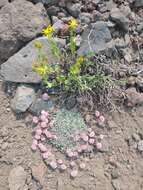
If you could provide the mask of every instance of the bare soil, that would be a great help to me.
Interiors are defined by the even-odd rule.
[[[69,170],[63,173],[56,172],[52,172],[44,163],[38,152],[33,153],[30,148],[32,140],[32,134],[31,136],[32,129],[29,124],[27,127],[24,119],[18,120],[10,110],[9,102],[1,87],[0,92],[0,190],[9,190],[8,178],[10,171],[15,167],[20,165],[24,168],[27,174],[27,179],[26,183],[28,188],[25,190],[143,190],[143,156],[137,151],[136,147],[137,143],[133,140],[132,135],[137,134],[143,137],[143,107],[135,108],[134,110],[126,111],[122,109],[123,111],[106,114],[108,119],[108,127],[102,128],[97,128],[97,132],[104,134],[105,138],[103,142],[105,147],[105,152],[99,153],[95,155],[89,155],[91,156],[83,159],[87,162],[85,171],[80,171],[78,175],[74,180],[69,178]],[[59,155],[60,158],[63,155]]]

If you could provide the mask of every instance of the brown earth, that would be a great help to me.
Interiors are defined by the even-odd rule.
[[[133,140],[132,135],[137,134],[143,136],[143,110],[142,106],[131,111],[123,111],[107,114],[109,126],[102,129],[97,128],[97,132],[104,134],[105,138],[103,142],[105,147],[105,152],[94,155],[90,155],[90,158],[84,158],[87,162],[87,166],[85,170],[79,172],[78,176],[73,181],[69,176],[69,171],[62,173],[50,171],[43,162],[38,152],[37,153],[33,153],[30,148],[32,137],[31,133],[33,129],[29,126],[26,127],[25,120],[18,120],[9,109],[9,101],[3,91],[1,86],[0,93],[0,190],[8,190],[9,188],[8,179],[10,172],[14,167],[21,166],[24,168],[27,174],[26,186],[22,190],[143,190],[143,158],[136,148],[137,143]]]

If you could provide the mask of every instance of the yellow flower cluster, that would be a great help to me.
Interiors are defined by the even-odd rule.
[[[55,30],[53,26],[49,25],[46,29],[43,29],[42,33],[44,34],[42,35],[49,37],[53,32],[54,34]]]

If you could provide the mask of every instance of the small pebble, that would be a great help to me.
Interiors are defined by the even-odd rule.
[[[42,99],[45,101],[49,100],[49,95],[47,93],[43,93],[45,94],[42,94]]]
[[[51,161],[53,162],[50,162],[50,165],[53,170],[55,170],[57,167],[57,163],[55,161]]]
[[[104,135],[100,134],[99,138],[102,140],[104,139]]]
[[[80,163],[79,167],[81,168],[79,169],[85,169],[86,166],[85,163]]]
[[[59,160],[58,158],[57,163],[61,165],[62,163],[63,165],[63,162],[60,158]]]
[[[70,174],[71,177],[74,178],[78,175],[78,170],[72,170]]]
[[[70,164],[71,168],[75,167],[76,165],[77,164],[73,161],[71,161]]]
[[[65,164],[61,164],[60,167],[61,170],[64,171],[68,168],[67,167]]]

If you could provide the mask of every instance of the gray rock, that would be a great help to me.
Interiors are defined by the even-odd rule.
[[[36,99],[36,101],[34,101],[32,105],[29,110],[29,111],[35,115],[39,115],[40,114],[42,110],[48,111],[52,111],[50,110],[54,109],[55,103],[51,100],[45,101],[39,98],[40,99]]]
[[[11,106],[12,110],[16,112],[17,113],[21,113],[26,111],[31,105],[35,99],[36,97],[34,89],[28,86],[27,86],[21,85],[23,86],[19,86],[17,89],[16,93],[14,97],[11,101]]]
[[[22,0],[17,0],[7,4],[3,7],[0,10],[0,64],[5,61],[16,52],[26,43],[33,39],[39,34],[40,34],[43,28],[47,26],[50,22],[50,21],[47,15],[46,16],[46,11],[41,3],[34,5],[32,3],[25,0],[21,1]]]
[[[0,0],[0,8],[4,6],[8,3],[8,0]]]
[[[73,17],[77,18],[79,15],[81,11],[80,12],[81,6],[81,4],[79,3],[75,3],[73,4],[69,2],[66,4],[66,7],[68,11]]]
[[[25,186],[27,175],[23,168],[20,166],[19,166],[15,168],[11,170],[11,171],[8,178],[9,185],[9,189],[12,190],[16,190],[25,189]]]
[[[137,31],[139,34],[143,33],[143,21],[139,23],[137,27]]]
[[[33,66],[33,62],[37,60],[37,51],[34,45],[35,41],[37,41],[37,40],[42,42],[44,46],[43,50],[43,54],[48,56],[48,62],[50,63],[55,62],[55,61],[51,53],[49,45],[46,37],[41,37],[34,40],[28,44],[17,53],[11,57],[4,63],[1,66],[0,74],[3,79],[3,80],[8,81],[22,83],[38,83],[40,82],[42,78],[38,75],[38,73],[32,71]]]
[[[53,5],[59,2],[59,0],[30,0],[31,2],[36,3],[42,3],[46,5]]]
[[[64,26],[64,22],[61,20],[57,19],[57,20],[53,25],[54,28],[57,33],[62,29],[63,29]]]
[[[91,52],[100,53],[100,52],[104,52],[108,54],[112,54],[115,50],[115,48],[114,43],[112,39],[111,34],[107,26],[107,23],[102,21],[99,21],[86,28],[82,35],[82,40],[81,46],[78,51],[78,55],[83,55],[87,54]]]
[[[143,0],[135,0],[135,4],[133,4],[137,7],[143,7]]]
[[[59,13],[57,12],[60,12],[60,8],[55,6],[50,6],[47,10],[49,16],[55,16]]]
[[[143,140],[142,140],[138,142],[138,146],[137,147],[140,152],[143,152]]]
[[[115,190],[122,190],[122,186],[121,188],[122,184],[121,186],[122,183],[120,181],[116,179],[117,180],[113,180],[112,183],[112,185],[114,189]]]
[[[86,12],[82,12],[79,17],[81,21],[81,23],[90,24],[92,17],[92,15],[91,14]]]
[[[129,27],[129,21],[125,15],[117,8],[113,8],[110,13],[110,19],[115,22],[118,27],[126,32],[128,31]]]

